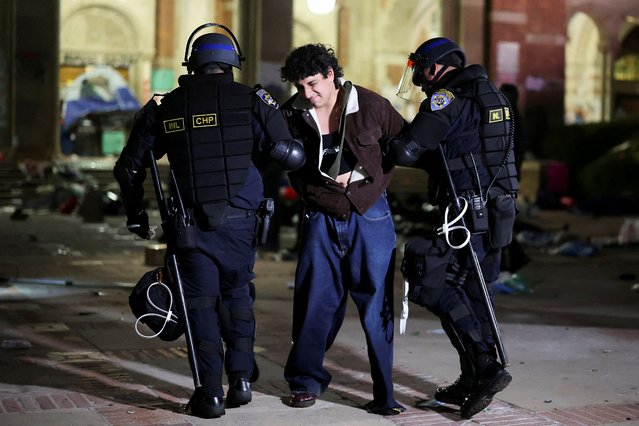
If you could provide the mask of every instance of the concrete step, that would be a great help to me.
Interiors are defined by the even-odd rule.
[[[15,163],[0,163],[0,207],[13,206],[20,206],[23,192],[23,188],[22,188],[26,178],[24,174]]]

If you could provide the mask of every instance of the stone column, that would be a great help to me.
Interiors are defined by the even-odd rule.
[[[15,131],[17,138],[15,154],[17,160],[27,159],[48,160],[57,155],[59,148],[59,105],[58,82],[59,68],[58,64],[59,46],[59,0],[42,1],[36,0],[21,0],[16,2],[15,47]]]
[[[280,69],[285,59],[292,47],[292,35],[293,7],[292,0],[279,0],[262,9],[261,20],[260,48],[259,67],[257,74],[258,82],[269,91],[278,102],[282,102],[288,98],[289,84],[280,82]]]
[[[11,157],[12,151],[12,142],[15,130],[14,119],[15,81],[14,64],[16,31],[15,20],[15,16],[16,0],[8,0],[0,2],[0,162]]]

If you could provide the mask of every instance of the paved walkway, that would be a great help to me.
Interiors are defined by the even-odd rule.
[[[281,375],[289,348],[292,299],[291,283],[295,264],[263,258],[257,262],[257,347],[261,376],[254,388],[254,401],[245,407],[229,409],[222,419],[205,420],[185,415],[183,408],[193,389],[182,338],[175,342],[144,339],[135,334],[127,300],[132,283],[150,268],[143,263],[147,243],[119,233],[120,218],[109,218],[101,224],[83,223],[80,217],[32,212],[24,221],[12,221],[8,212],[0,213],[0,330],[0,425],[188,425],[211,424],[276,425],[342,425],[373,424],[426,425],[448,424],[523,425],[576,425],[639,424],[639,294],[631,290],[639,270],[637,247],[606,247],[596,257],[580,258],[552,255],[541,249],[529,250],[533,261],[520,272],[534,290],[532,294],[497,295],[496,310],[511,364],[512,384],[484,411],[470,420],[462,420],[454,406],[419,408],[419,403],[430,400],[436,387],[454,380],[459,373],[455,356],[435,317],[412,304],[406,335],[396,334],[395,382],[397,399],[409,408],[405,414],[384,418],[364,412],[360,407],[371,398],[371,383],[367,365],[364,337],[352,305],[335,344],[327,356],[326,364],[333,375],[333,383],[313,408],[294,409],[283,404],[289,391]],[[595,221],[544,212],[535,220],[553,230],[561,226],[563,220],[572,221],[569,229],[581,237],[609,236],[616,231],[622,218],[603,218]]]

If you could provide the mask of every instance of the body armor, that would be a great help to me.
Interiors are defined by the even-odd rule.
[[[180,88],[165,96],[160,107],[160,117],[162,137],[167,139],[167,154],[176,179],[179,190],[186,206],[205,206],[209,204],[224,204],[234,197],[243,186],[246,180],[251,159],[253,143],[251,103],[251,88],[238,83],[218,84],[208,81],[192,81],[188,76],[185,82],[181,81]]]
[[[448,159],[450,172],[453,172],[467,168],[471,175],[475,174],[474,167],[483,167],[487,170],[489,181],[487,187],[481,189],[485,196],[488,188],[499,189],[501,193],[515,194],[519,188],[517,172],[515,164],[514,145],[514,129],[515,123],[510,104],[507,99],[494,85],[489,79],[483,78],[476,79],[469,95],[480,106],[481,119],[479,130],[479,137],[481,141],[481,156],[474,156],[471,161],[467,155],[461,157]]]
[[[465,69],[462,83],[457,85],[451,84],[456,96],[464,101],[460,104],[461,112],[453,124],[454,128],[451,132],[451,143],[445,146],[446,165],[455,188],[456,193],[468,202],[467,223],[472,233],[482,233],[489,231],[490,245],[494,248],[504,247],[512,240],[512,228],[516,212],[515,197],[519,187],[514,151],[514,120],[508,100],[487,78],[482,68],[472,66]],[[435,178],[429,181],[429,199],[431,203],[443,206],[451,202],[443,163],[432,154],[427,170],[431,169]]]

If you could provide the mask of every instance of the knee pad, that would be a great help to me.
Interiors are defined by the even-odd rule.
[[[213,308],[217,311],[219,301],[219,297],[204,296],[202,297],[192,297],[185,300],[186,305],[189,310],[200,309],[206,309]]]
[[[252,351],[255,335],[255,320],[253,310],[251,306],[233,306],[229,307],[222,304],[220,311],[220,317],[222,332],[227,348],[231,350],[246,351]]]

